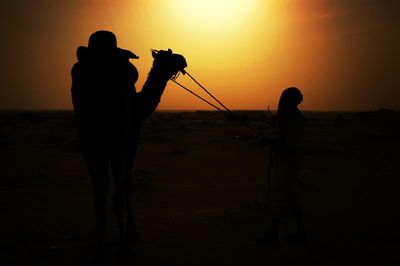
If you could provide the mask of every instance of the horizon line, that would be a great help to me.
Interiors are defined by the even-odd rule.
[[[301,111],[306,112],[372,112],[380,110],[388,110],[398,112],[400,112],[400,109],[394,109],[381,107],[379,108],[365,110],[367,109],[359,110],[314,110],[300,109]],[[49,111],[47,112],[54,111],[75,111],[71,108],[62,109],[42,108],[34,108],[30,109],[26,108],[0,108],[0,111],[21,111],[19,112],[28,111]],[[212,112],[227,112],[213,109],[158,109],[154,111],[157,112],[195,112],[199,111]],[[275,112],[278,110],[276,109],[231,109],[231,111],[241,112],[249,112],[253,111],[258,112],[262,111],[266,112],[271,111],[271,112]]]

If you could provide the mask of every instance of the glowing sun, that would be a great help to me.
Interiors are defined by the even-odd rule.
[[[197,29],[201,28],[209,30],[223,27],[227,29],[231,26],[234,26],[238,21],[242,21],[246,19],[246,17],[250,16],[256,7],[259,0],[187,0],[175,0],[171,1],[171,5],[180,15],[184,19],[183,23],[196,26]]]

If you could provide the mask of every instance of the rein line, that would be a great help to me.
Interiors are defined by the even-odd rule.
[[[175,80],[176,79],[171,79],[171,81],[172,81],[176,84],[190,93],[196,97],[200,99],[216,109],[224,113],[224,111],[218,107],[202,97],[197,94],[180,83]]]
[[[240,124],[248,129],[258,136],[258,137],[265,138],[265,136],[254,128],[249,125],[241,120],[240,117],[239,117],[228,108],[219,100],[213,95],[203,86],[191,75],[185,70],[182,74],[186,74],[200,87],[210,96],[217,102],[225,109],[225,111],[218,107],[216,105],[205,99],[191,90],[180,83],[176,81],[177,77],[179,76],[179,72],[171,78],[171,82],[172,81],[179,86],[198,98],[205,102],[219,111],[220,111],[229,117],[236,119]]]

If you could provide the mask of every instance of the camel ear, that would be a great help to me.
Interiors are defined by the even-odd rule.
[[[168,53],[172,54],[172,51],[169,47],[168,52]]]
[[[155,60],[156,59],[157,53],[158,51],[153,49],[151,50],[152,52],[152,56]]]

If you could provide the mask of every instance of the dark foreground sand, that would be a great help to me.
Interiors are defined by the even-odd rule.
[[[267,228],[266,181],[268,149],[259,146],[257,137],[234,121],[228,121],[219,113],[211,112],[155,113],[145,124],[135,166],[138,178],[136,187],[137,221],[143,241],[135,247],[135,256],[124,260],[118,256],[118,240],[113,207],[109,204],[110,232],[106,241],[106,261],[107,265],[289,265],[400,265],[400,177],[399,172],[400,155],[400,114],[395,112],[380,110],[363,117],[344,112],[340,120],[337,113],[306,113],[309,119],[305,142],[305,164],[300,187],[309,239],[306,244],[291,244],[281,239],[277,245],[259,246],[254,240]],[[94,250],[90,233],[94,225],[91,189],[83,159],[80,153],[71,112],[40,112],[30,113],[2,111],[0,118],[0,265],[90,265]],[[249,123],[269,135],[275,130],[268,126],[270,115],[260,112],[248,112]],[[293,230],[293,225],[288,218],[281,228],[282,233]]]

